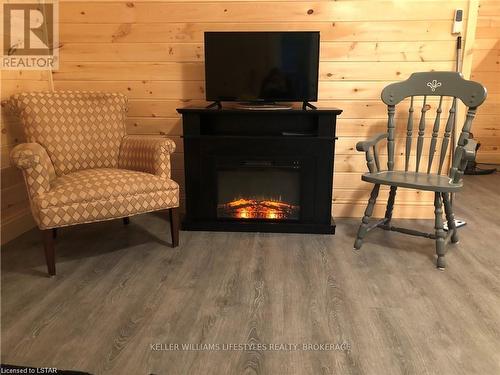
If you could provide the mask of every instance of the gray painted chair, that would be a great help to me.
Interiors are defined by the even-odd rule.
[[[453,243],[458,243],[458,238],[450,198],[451,193],[461,190],[463,172],[468,161],[475,158],[476,142],[468,138],[476,111],[486,98],[486,89],[479,83],[463,79],[461,74],[453,72],[422,72],[412,74],[408,80],[391,84],[384,88],[381,95],[382,100],[388,107],[388,132],[377,135],[366,141],[357,143],[356,150],[366,152],[366,160],[369,171],[361,179],[374,184],[354,245],[354,249],[360,249],[364,238],[369,231],[376,228],[434,239],[436,243],[437,267],[441,269],[445,268],[445,244],[449,239]],[[410,229],[391,226],[391,220],[397,187],[401,187],[434,192],[435,233],[431,234]],[[394,170],[395,157],[395,110],[397,105],[409,97],[409,111],[406,131],[405,154],[405,171]],[[467,115],[454,154],[453,162],[448,174],[442,175],[443,165],[445,161],[450,141],[451,132],[455,122],[457,99],[461,100],[467,107]],[[433,125],[428,160],[425,170],[420,172],[426,122],[426,113],[430,107],[427,103],[427,99],[432,96],[439,97]],[[372,224],[369,223],[381,185],[391,186],[384,218]],[[409,171],[410,157],[412,149],[413,121],[414,104],[418,101],[417,97],[423,97],[416,144],[415,171]],[[447,120],[445,124],[438,161],[437,173],[431,173],[440,128],[443,100],[450,96],[451,104]],[[387,170],[382,170],[380,166],[377,145],[382,139],[387,139],[387,149],[388,157]],[[443,226],[442,207],[443,201],[448,225],[448,235],[446,235]]]

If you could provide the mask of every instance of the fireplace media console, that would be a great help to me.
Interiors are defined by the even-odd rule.
[[[331,215],[333,184],[333,172],[336,118],[342,111],[338,109],[277,109],[252,110],[224,108],[189,108],[177,109],[182,114],[184,146],[186,215],[183,222],[183,230],[205,230],[312,233],[335,233],[335,225]]]

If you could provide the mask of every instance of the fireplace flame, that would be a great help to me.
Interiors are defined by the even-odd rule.
[[[298,218],[299,206],[293,205],[289,203],[275,200],[265,199],[251,199],[239,198],[224,204],[219,204],[218,209],[222,214],[223,217],[229,217],[243,219],[269,219],[273,220],[284,219]]]

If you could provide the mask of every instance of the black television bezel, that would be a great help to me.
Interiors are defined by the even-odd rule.
[[[256,103],[279,102],[318,102],[319,80],[320,47],[320,31],[233,31],[206,31],[204,34],[204,56],[205,86],[205,97],[206,101],[221,102],[243,102]],[[317,34],[317,51],[316,74],[315,78],[316,84],[316,88],[314,96],[306,98],[273,99],[272,100],[264,99],[254,99],[250,100],[241,98],[231,98],[209,97],[207,87],[207,53],[206,42],[207,34],[215,35],[220,34],[264,34]]]

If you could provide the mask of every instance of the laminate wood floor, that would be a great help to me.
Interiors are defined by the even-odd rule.
[[[181,232],[180,247],[173,249],[163,240],[169,239],[168,225],[161,215],[148,215],[132,218],[129,227],[123,227],[121,220],[66,229],[61,231],[57,240],[57,277],[48,279],[38,233],[34,229],[2,248],[1,334],[3,363],[82,370],[97,374],[450,374],[500,375],[500,177],[495,176],[467,177],[464,190],[455,201],[456,215],[469,223],[459,231],[461,242],[450,249],[447,255],[448,267],[444,273],[435,269],[433,241],[380,230],[369,233],[361,252],[355,253],[352,247],[359,220],[339,219],[336,236],[318,235],[194,232]],[[321,344],[345,344],[337,350],[269,350],[271,344]],[[198,350],[210,344],[217,350],[167,351],[169,344],[198,344]],[[222,350],[231,345],[253,344],[238,350]],[[433,221],[419,221],[418,225],[432,230]],[[404,225],[416,225],[400,220],[394,220]]]

